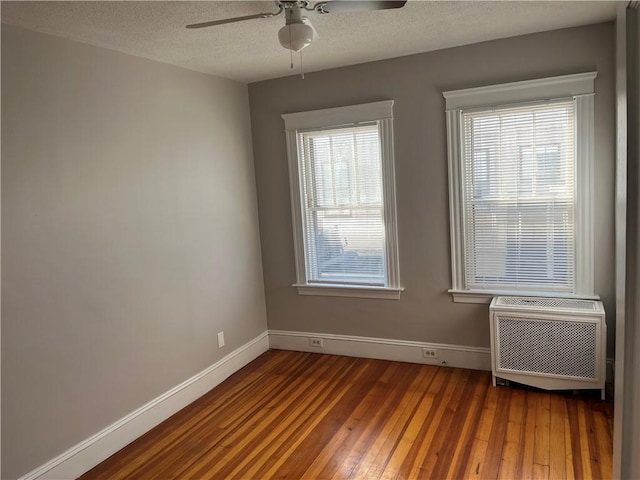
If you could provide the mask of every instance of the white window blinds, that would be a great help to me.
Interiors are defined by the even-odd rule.
[[[384,286],[386,277],[384,212],[380,138],[378,121],[363,125],[298,132],[298,141],[302,194],[302,212],[308,283],[352,284]]]
[[[518,289],[574,292],[575,272],[575,237],[574,230],[575,206],[574,101],[569,99],[520,106],[466,111],[461,112],[462,144],[462,198],[464,265],[466,285],[468,289]]]

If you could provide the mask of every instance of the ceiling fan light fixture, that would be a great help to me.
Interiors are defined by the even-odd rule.
[[[278,36],[280,43],[284,48],[297,52],[310,45],[314,38],[315,31],[311,25],[306,23],[291,23],[281,28],[278,33]]]

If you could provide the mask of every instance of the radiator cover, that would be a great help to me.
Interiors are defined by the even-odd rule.
[[[595,388],[600,389],[604,399],[604,390],[606,359],[606,326],[604,309],[601,302],[585,300],[537,297],[495,297],[491,303],[490,312],[493,385],[496,385],[496,379],[501,378],[545,389],[580,389]]]

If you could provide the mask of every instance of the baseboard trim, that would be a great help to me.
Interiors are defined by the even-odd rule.
[[[237,371],[268,350],[269,346],[268,332],[266,331],[230,353],[214,364],[182,383],[161,395],[94,435],[22,477],[21,480],[51,479],[74,479],[86,472],[175,413],[182,409],[213,388]]]
[[[439,365],[480,370],[491,370],[490,348],[388,339],[319,333],[275,330],[269,330],[269,347],[273,349],[289,350],[389,360],[435,365]],[[423,358],[422,348],[434,349],[438,351],[438,358]],[[308,338],[320,338],[323,342],[323,347],[312,347]]]

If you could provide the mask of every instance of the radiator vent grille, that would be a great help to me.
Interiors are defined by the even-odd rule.
[[[500,317],[497,320],[499,352],[499,368],[519,371],[553,375],[578,377],[588,379],[596,379],[596,344],[598,333],[598,324],[586,322],[564,322],[537,320],[533,321],[519,318]]]
[[[538,309],[543,308],[562,309],[566,309],[586,311],[597,311],[597,306],[596,302],[588,300],[557,298],[531,297],[498,297],[497,306],[534,307]]]

